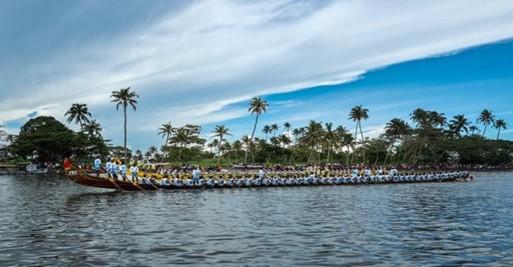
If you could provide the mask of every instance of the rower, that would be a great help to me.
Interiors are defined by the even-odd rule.
[[[356,168],[353,169],[351,174],[352,178],[357,178],[359,175],[359,170]]]
[[[264,179],[265,177],[265,172],[262,170],[264,169],[260,169],[258,173],[258,178],[260,179]]]
[[[397,169],[393,168],[392,168],[389,173],[389,176],[393,176],[392,177],[398,174],[398,173]]]
[[[108,160],[105,167],[106,171],[108,176],[111,177],[112,175],[112,163],[110,159],[108,159]]]

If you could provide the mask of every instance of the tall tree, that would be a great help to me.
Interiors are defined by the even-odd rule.
[[[484,137],[486,133],[487,127],[494,122],[495,118],[492,111],[487,109],[484,109],[480,114],[479,118],[476,120],[484,125],[484,129],[482,133],[483,138]]]
[[[384,163],[386,164],[389,156],[389,151],[392,147],[398,140],[403,141],[403,137],[407,135],[411,132],[411,129],[407,122],[403,120],[398,118],[393,119],[385,125],[385,136],[389,141],[389,147],[387,148],[387,152],[386,154]]]
[[[338,138],[337,131],[333,127],[333,123],[329,122],[330,123],[325,123],[324,140],[325,145],[327,151],[326,162],[329,163],[331,158],[331,153]]]
[[[451,132],[452,133],[458,137],[461,137],[461,132],[463,131],[466,133],[468,133],[468,128],[469,124],[470,124],[465,116],[461,114],[454,116],[452,120],[450,121],[449,128]]]
[[[428,119],[428,112],[421,108],[416,108],[410,115],[410,119],[417,125],[414,127],[418,128],[422,126],[420,125],[426,124],[426,122]]]
[[[273,134],[273,137],[276,137],[276,134],[279,128],[277,124],[273,124],[270,126]]]
[[[300,141],[302,143],[307,147],[308,147],[310,152],[309,153],[308,161],[310,162],[312,159],[313,154],[318,150],[320,144],[324,134],[324,132],[322,124],[313,120],[312,121],[311,120],[306,128],[305,126],[305,132]]]
[[[361,135],[361,139],[362,143],[363,143],[365,139],[364,138],[361,121],[369,118],[368,114],[369,110],[361,105],[359,105],[352,108],[349,115],[349,119],[350,119],[357,123],[356,128],[355,137],[356,137],[358,129],[359,129]]]
[[[83,126],[84,127],[84,131],[88,134],[89,137],[103,138],[101,132],[103,129],[99,123],[95,120],[91,120],[91,121]]]
[[[267,125],[266,124],[263,128],[263,130],[262,130],[265,135],[266,135],[266,139],[265,139],[266,141],[266,143],[269,138],[269,136],[272,132],[271,126]]]
[[[250,140],[253,141],[254,137],[254,136],[258,122],[259,117],[261,114],[266,112],[269,105],[268,105],[267,101],[260,97],[254,97],[250,102],[248,110],[251,114],[251,115],[255,115],[255,121]],[[248,151],[246,151],[245,154],[245,162],[247,162],[247,157]]]
[[[77,143],[78,139],[76,134],[54,118],[52,117],[41,116],[30,120],[21,127],[20,132],[13,145],[12,144],[12,149],[15,154],[26,159],[32,159],[41,162],[60,162],[64,157],[68,157],[74,154],[75,150],[77,152],[82,145]]]
[[[506,130],[507,128],[507,124],[505,120],[501,119],[496,119],[494,123],[494,128],[498,130],[497,135],[497,139],[498,141],[500,136],[501,130]]]
[[[228,128],[227,128],[223,125],[217,125],[213,131],[214,134],[213,137],[218,137],[219,141],[218,154],[217,164],[219,164],[220,158],[222,156],[223,152],[223,145],[224,137],[229,135],[231,136],[232,134],[230,133]]]
[[[165,141],[164,146],[168,146],[171,135],[175,132],[175,129],[170,122],[160,125],[162,126],[159,128],[159,132],[158,134],[164,138],[165,138]]]
[[[67,122],[69,123],[73,122],[73,121],[80,126],[80,130],[83,131],[84,129],[83,127],[85,123],[91,122],[90,121],[91,114],[88,110],[88,108],[86,104],[74,103],[70,108],[65,114],[66,117],[67,115]]]
[[[112,91],[111,97],[112,101],[110,102],[116,103],[116,110],[119,110],[120,105],[123,109],[124,119],[124,151],[125,149],[124,158],[125,162],[127,162],[127,110],[128,106],[132,107],[133,111],[136,111],[137,100],[136,99],[140,97],[136,92],[130,91],[130,87],[122,89],[116,91]]]
[[[480,130],[477,126],[473,125],[472,124],[469,128],[470,133],[471,135],[475,135],[475,133],[479,133],[480,131]]]
[[[363,145],[365,141],[363,133],[361,121],[364,120],[368,119],[368,114],[369,110],[361,105],[357,105],[351,109],[349,116],[349,120],[350,119],[357,123],[356,125],[355,134],[355,141],[357,138],[358,129],[359,129],[361,136],[361,142]],[[363,162],[364,161],[365,163],[365,150],[362,149]]]
[[[291,125],[289,122],[285,122],[283,126],[284,126],[284,130],[287,132],[288,132],[290,131],[292,126]]]

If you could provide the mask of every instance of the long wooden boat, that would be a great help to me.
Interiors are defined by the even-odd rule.
[[[451,172],[431,174],[409,175],[405,175],[373,177],[334,177],[314,178],[310,177],[289,179],[281,178],[249,179],[224,180],[222,179],[210,179],[206,180],[202,179],[195,183],[190,180],[177,180],[171,181],[167,179],[158,180],[150,178],[144,178],[140,181],[134,182],[127,179],[123,180],[113,178],[103,172],[94,172],[83,170],[75,165],[66,172],[68,178],[79,185],[99,188],[112,189],[120,191],[153,191],[161,189],[187,189],[210,188],[228,188],[251,187],[304,186],[329,185],[346,185],[379,184],[414,183],[447,182],[466,181],[473,178],[466,172]]]

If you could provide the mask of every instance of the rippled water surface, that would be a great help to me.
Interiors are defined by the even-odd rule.
[[[409,266],[428,265],[459,266],[465,264],[479,266],[513,266],[513,173],[478,173],[475,182],[455,183],[346,186],[175,191],[136,193],[115,193],[86,188],[57,177],[22,177],[0,176],[0,266],[158,266],[169,265],[270,266],[369,265],[390,266],[405,265]]]

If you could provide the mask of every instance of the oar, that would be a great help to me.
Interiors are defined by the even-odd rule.
[[[131,181],[133,185],[142,191],[144,191],[146,190],[137,183],[133,181]]]
[[[149,181],[150,185],[156,190],[159,190],[160,188],[154,185],[151,181],[150,179]]]
[[[114,184],[117,189],[121,191],[126,191],[120,187],[115,181],[113,178],[109,178],[109,181],[113,184]]]

